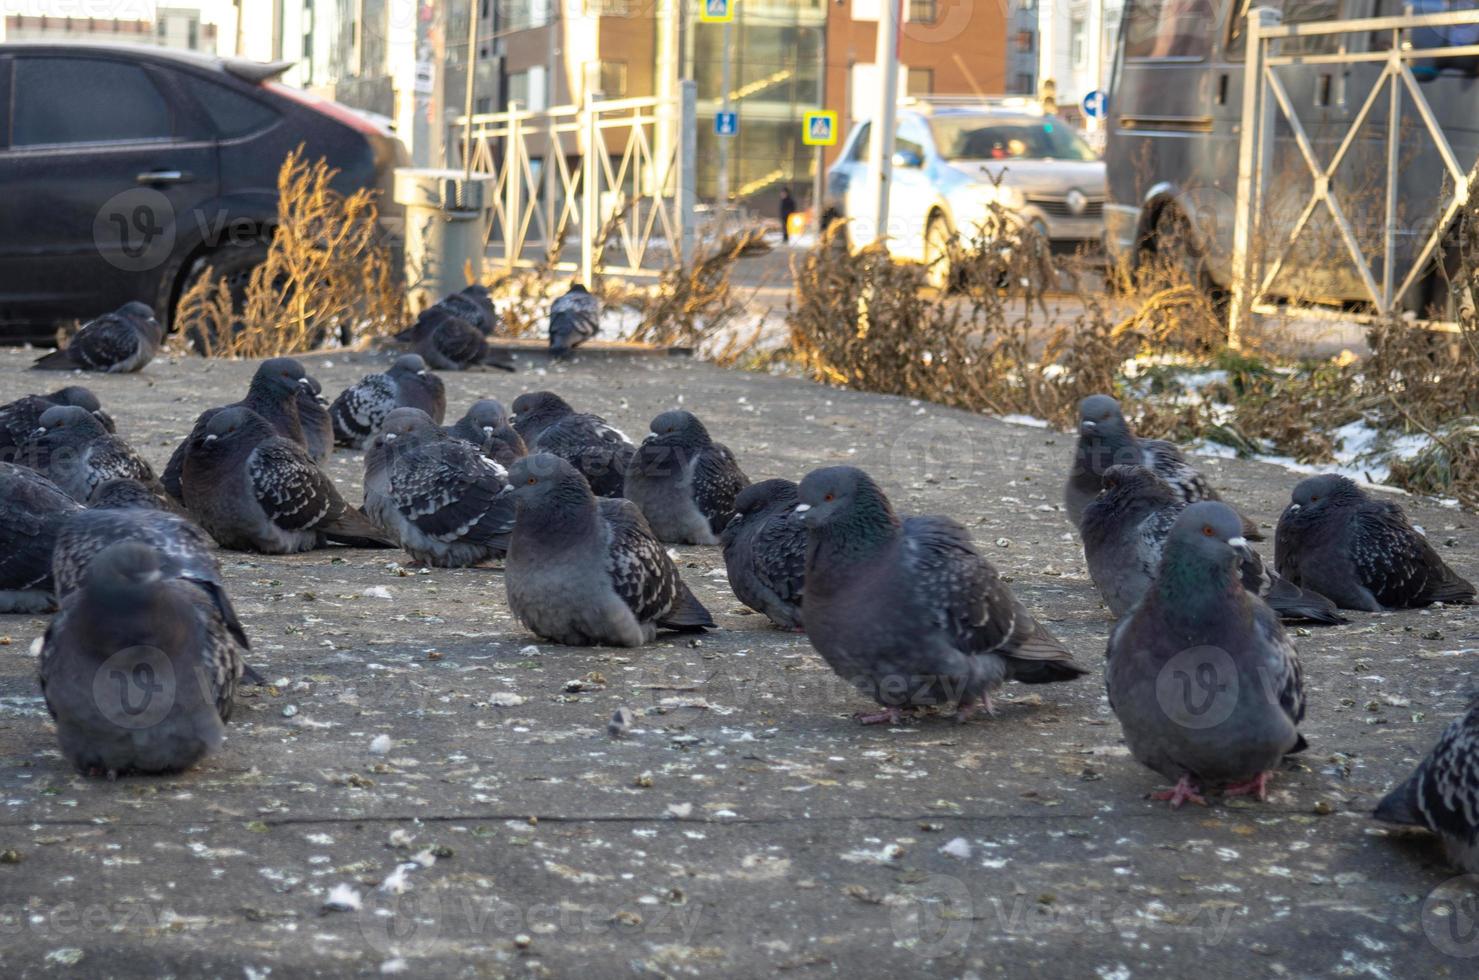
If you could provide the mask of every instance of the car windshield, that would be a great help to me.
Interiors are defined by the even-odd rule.
[[[1002,160],[1020,159],[1037,160],[1046,159],[1088,161],[1097,159],[1096,154],[1068,124],[1053,118],[1022,120],[1001,119],[988,116],[937,117],[930,121],[936,144],[942,156],[948,160],[979,159]]]

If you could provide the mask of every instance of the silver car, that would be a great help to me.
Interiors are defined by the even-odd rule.
[[[997,203],[1038,229],[1059,252],[1102,242],[1107,182],[1105,165],[1074,128],[1055,116],[1045,115],[1029,100],[1007,99],[946,106],[915,102],[899,108],[893,156],[893,176],[886,239],[890,253],[902,259],[928,263],[931,284],[944,288],[951,280],[949,242],[969,243]],[[874,240],[877,223],[869,171],[870,120],[856,123],[837,162],[828,170],[826,209],[835,217],[847,219],[848,242],[855,247]]]

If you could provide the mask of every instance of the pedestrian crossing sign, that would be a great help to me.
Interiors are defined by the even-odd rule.
[[[832,111],[816,111],[803,113],[803,141],[805,145],[818,146],[831,146],[837,144],[837,114]]]
[[[722,23],[734,21],[734,7],[736,0],[699,0],[700,12],[700,21],[704,23]]]

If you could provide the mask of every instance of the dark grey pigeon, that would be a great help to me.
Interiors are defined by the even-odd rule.
[[[1471,698],[1467,712],[1447,726],[1432,749],[1409,778],[1383,798],[1373,813],[1376,818],[1391,823],[1425,827],[1438,836],[1450,861],[1464,872],[1479,873],[1479,695]]]
[[[508,354],[488,345],[484,334],[473,324],[440,306],[434,306],[424,311],[414,331],[417,335],[416,350],[432,368],[439,370],[461,371],[472,367],[487,366],[511,372],[517,370]]]
[[[20,456],[20,449],[39,425],[40,417],[49,407],[70,405],[83,408],[98,418],[108,432],[113,433],[116,429],[114,422],[101,408],[99,401],[89,389],[79,386],[71,386],[46,395],[28,395],[0,407],[0,461],[29,465]]]
[[[115,777],[120,774],[175,772],[189,767],[221,745],[237,686],[243,675],[242,649],[211,597],[191,583],[165,574],[159,553],[139,540],[112,544],[93,558],[80,588],[68,596],[43,638],[38,679],[64,755],[83,774]]]
[[[131,478],[120,477],[111,479],[99,485],[88,504],[90,509],[144,509],[161,511],[184,516],[184,510],[171,499],[158,483],[147,484]]]
[[[1085,509],[1080,530],[1089,572],[1111,613],[1117,618],[1128,612],[1150,588],[1160,565],[1163,544],[1178,516],[1188,505],[1172,487],[1144,466],[1114,466],[1104,472],[1102,493]],[[1298,588],[1264,565],[1259,555],[1250,548],[1240,569],[1245,587],[1262,598],[1284,619],[1298,619],[1327,624],[1345,623],[1332,602],[1324,597]]]
[[[510,423],[508,414],[502,403],[495,399],[487,398],[474,402],[458,422],[444,429],[449,435],[474,445],[485,455],[507,468],[517,459],[529,453],[523,439]]]
[[[802,619],[810,641],[834,671],[885,708],[882,713],[856,716],[864,723],[897,722],[903,709],[957,702],[957,720],[966,721],[980,706],[991,712],[991,692],[1009,679],[1031,684],[1074,680],[1088,670],[1025,609],[974,546],[966,529],[948,517],[926,516],[900,520],[884,493],[864,471],[843,465],[812,471],[801,483],[796,511],[809,532]]]
[[[620,497],[623,493],[625,473],[637,448],[627,436],[599,416],[589,413],[579,413],[552,391],[521,394],[514,402],[512,424],[525,442],[530,453],[543,452],[559,456],[574,465],[587,480],[593,492],[601,497]]]
[[[191,516],[224,548],[273,554],[294,553],[320,548],[330,541],[357,547],[393,547],[385,532],[344,501],[328,477],[310,460],[302,446],[276,435],[271,425],[250,409],[238,406],[218,412],[188,448],[181,478]]]
[[[1083,511],[1100,492],[1104,470],[1114,465],[1144,465],[1173,487],[1185,502],[1221,499],[1207,481],[1185,458],[1177,447],[1167,441],[1139,439],[1135,436],[1115,399],[1106,395],[1095,395],[1084,399],[1080,406],[1079,436],[1074,459],[1065,490],[1065,506],[1075,527],[1081,526]],[[1243,517],[1245,539],[1262,540],[1263,536],[1255,523]]]
[[[650,424],[651,433],[636,451],[627,468],[622,495],[637,505],[660,540],[668,543],[713,545],[735,512],[734,498],[749,482],[728,447],[712,441],[703,423],[692,413],[674,409],[657,415]]]
[[[596,297],[589,292],[582,283],[572,283],[567,293],[552,302],[549,315],[549,344],[551,352],[558,358],[566,357],[578,346],[593,338],[599,329],[600,304]]]
[[[403,342],[419,342],[435,325],[442,314],[449,314],[470,323],[485,337],[491,337],[498,333],[501,321],[487,288],[478,283],[443,298],[424,311],[412,325],[396,335],[395,340]],[[433,310],[437,312],[431,316],[426,314]]]
[[[1176,783],[1174,789],[1151,795],[1178,807],[1188,800],[1204,805],[1203,791],[1221,788],[1224,793],[1266,799],[1268,774],[1287,755],[1307,748],[1297,728],[1305,710],[1301,670],[1294,647],[1272,609],[1244,587],[1240,568],[1248,550],[1239,515],[1225,504],[1209,501],[1192,504],[1179,516],[1167,540],[1156,581],[1140,603],[1112,631],[1107,651],[1106,679],[1110,706],[1121,722],[1129,750],[1138,761]]]
[[[734,501],[735,513],[721,535],[728,580],[737,598],[747,606],[765,615],[779,628],[797,631],[803,630],[802,597],[806,557],[807,533],[802,523],[792,514],[799,500],[797,484],[790,480],[772,479],[749,485],[738,493]]]
[[[1390,609],[1420,607],[1436,602],[1467,605],[1475,600],[1475,586],[1452,570],[1394,502],[1374,499],[1348,478],[1333,474],[1308,478],[1297,484],[1276,528],[1275,565],[1279,573],[1298,586],[1323,593],[1343,608],[1376,612]]]
[[[715,627],[709,614],[683,583],[676,567],[635,506],[627,500],[596,498],[579,472],[565,460],[543,453],[521,458],[510,471],[511,494],[517,505],[517,517],[506,564],[505,579],[510,608],[524,626],[540,636],[569,645],[639,646],[653,640],[658,629],[692,631]]]
[[[149,363],[158,352],[164,331],[151,308],[141,302],[130,302],[83,325],[71,339],[67,347],[43,356],[33,363],[33,369],[48,370],[80,370],[113,373],[136,372]]]
[[[311,458],[321,465],[330,458],[334,445],[334,433],[327,400],[322,397],[322,384],[311,375],[305,375],[308,385],[297,390],[296,399],[299,418],[304,438],[304,444]]]
[[[514,500],[503,493],[508,487],[507,470],[462,440],[446,435],[423,411],[406,408],[390,412],[366,453],[364,513],[381,526],[416,560],[438,567],[464,567],[504,558],[514,523]]]
[[[51,556],[57,535],[68,519],[84,510],[81,505],[50,481],[29,468],[0,461],[0,614],[50,612],[55,606]]]
[[[163,490],[148,463],[121,438],[109,432],[93,414],[77,406],[54,406],[42,414],[38,427],[22,450],[23,457],[41,473],[80,503],[91,503],[98,489],[109,480],[116,478],[134,479],[159,492]]]
[[[419,408],[440,425],[445,415],[446,397],[443,382],[428,370],[425,360],[417,353],[400,356],[386,373],[367,375],[340,393],[330,407],[336,444],[363,449],[378,431],[384,419],[392,410],[402,407]]]
[[[299,362],[292,358],[273,358],[261,362],[254,374],[245,397],[232,405],[209,408],[197,417],[188,436],[177,446],[167,464],[161,479],[165,489],[176,502],[187,504],[182,495],[181,471],[186,451],[191,442],[199,438],[215,415],[226,408],[240,406],[249,409],[268,421],[277,434],[306,448],[308,444],[298,410],[300,392],[312,390],[312,382]]]

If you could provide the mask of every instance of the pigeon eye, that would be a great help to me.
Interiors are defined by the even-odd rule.
[[[1310,502],[1313,503],[1320,499],[1318,495],[1314,495],[1310,497]]]
[[[834,501],[834,495],[830,493],[824,495],[824,501],[829,502]]]
[[[526,482],[527,485],[534,485],[537,483],[537,479],[533,477],[529,477]]]
[[[1215,536],[1215,530],[1210,526],[1204,526],[1202,530],[1203,534],[1209,537]]]

